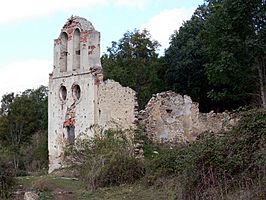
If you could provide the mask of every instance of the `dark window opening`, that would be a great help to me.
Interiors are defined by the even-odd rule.
[[[81,90],[79,85],[74,85],[72,89],[72,93],[74,100],[79,100],[81,95]]]
[[[67,90],[65,86],[61,86],[59,90],[59,96],[62,101],[65,101],[67,96]]]
[[[73,70],[80,69],[80,48],[81,50],[80,45],[80,33],[79,29],[75,29],[73,36]]]
[[[67,64],[68,48],[68,37],[67,33],[63,32],[62,32],[60,37],[61,41],[60,52],[60,71],[62,72],[66,72],[67,70]]]
[[[69,127],[67,127],[67,140],[69,144],[74,144],[75,136],[75,127],[73,126]]]
[[[167,113],[171,113],[173,110],[169,108],[167,108],[166,111]]]

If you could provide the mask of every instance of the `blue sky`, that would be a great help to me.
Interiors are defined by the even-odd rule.
[[[23,91],[30,88],[36,88],[40,85],[48,85],[48,74],[52,71],[53,53],[53,40],[57,38],[63,25],[71,15],[76,15],[87,18],[101,34],[101,53],[106,52],[106,47],[111,45],[111,41],[118,41],[126,31],[132,31],[136,28],[141,30],[145,28],[150,31],[153,38],[161,43],[161,55],[168,44],[170,35],[182,25],[182,22],[189,19],[198,5],[203,4],[205,0],[44,0],[40,1],[36,0],[10,0],[1,2],[0,15],[0,99],[4,93]]]

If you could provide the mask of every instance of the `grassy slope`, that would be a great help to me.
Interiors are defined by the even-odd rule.
[[[103,199],[116,200],[123,199],[132,200],[136,199],[140,200],[165,199],[176,199],[176,196],[174,187],[174,183],[170,181],[164,181],[164,183],[158,184],[155,186],[148,186],[141,182],[136,183],[131,185],[127,184],[119,186],[109,187],[105,188],[101,188],[93,192],[88,192],[85,187],[83,183],[77,180],[69,178],[58,177],[49,175],[44,176],[36,176],[20,177],[16,178],[17,185],[16,183],[15,191],[20,191],[20,195],[17,196],[16,199],[23,199],[23,195],[25,191],[36,191],[39,195],[41,200],[50,199],[65,199],[63,200],[86,199],[99,200]]]
[[[16,179],[16,183],[17,183],[14,190],[21,191],[21,195],[16,198],[20,200],[22,196],[25,191],[34,191],[38,193],[42,200],[43,199],[84,199],[83,196],[87,194],[85,187],[80,181],[74,179],[61,177],[57,177],[49,175],[45,175],[47,176],[35,176],[17,177]]]
[[[49,175],[42,176],[20,177],[16,178],[16,187],[14,191],[20,191],[20,195],[11,199],[19,200],[23,199],[24,191],[34,191],[38,193],[40,197],[40,200],[83,200],[87,199],[92,200],[124,200],[122,199],[131,200],[163,200],[167,199],[172,200],[177,200],[182,199],[180,189],[175,179],[168,179],[160,180],[152,186],[148,186],[141,181],[134,184],[126,184],[112,187],[100,188],[93,192],[86,191],[84,184],[80,181],[71,179],[72,178],[67,179]],[[244,199],[249,199],[255,191],[254,192],[253,188],[242,190],[238,190],[232,193],[223,198],[229,200]],[[262,195],[261,198],[255,198],[259,200],[263,200],[264,198]],[[220,198],[212,198],[216,200]]]

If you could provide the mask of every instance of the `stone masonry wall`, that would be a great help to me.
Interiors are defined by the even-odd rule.
[[[142,112],[141,110],[138,117],[140,122],[145,125],[145,130],[148,136],[155,141],[160,142],[183,143],[195,140],[200,134],[207,131],[211,132],[216,133],[222,130],[227,130],[231,128],[236,122],[229,113],[217,113],[212,112],[208,113],[199,113],[198,103],[192,102],[191,98],[185,95],[183,96],[170,91],[166,91],[155,95],[151,98],[146,107]]]
[[[128,129],[133,127],[136,120],[137,110],[137,106],[136,95],[135,91],[128,87],[122,87],[119,83],[112,80],[108,80],[100,84],[98,94],[98,120],[99,118],[98,125],[104,129],[111,128],[115,128]]]

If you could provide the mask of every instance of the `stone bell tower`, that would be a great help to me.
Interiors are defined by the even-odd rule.
[[[49,77],[48,122],[48,139],[49,161],[49,172],[62,167],[63,163],[62,156],[65,145],[73,143],[75,138],[82,134],[90,136],[92,135],[88,127],[98,123],[97,110],[97,94],[99,85],[102,81],[101,65],[100,60],[100,33],[94,29],[92,23],[81,17],[72,17],[67,20],[67,21],[61,30],[59,37],[54,40],[54,66],[53,71]]]

